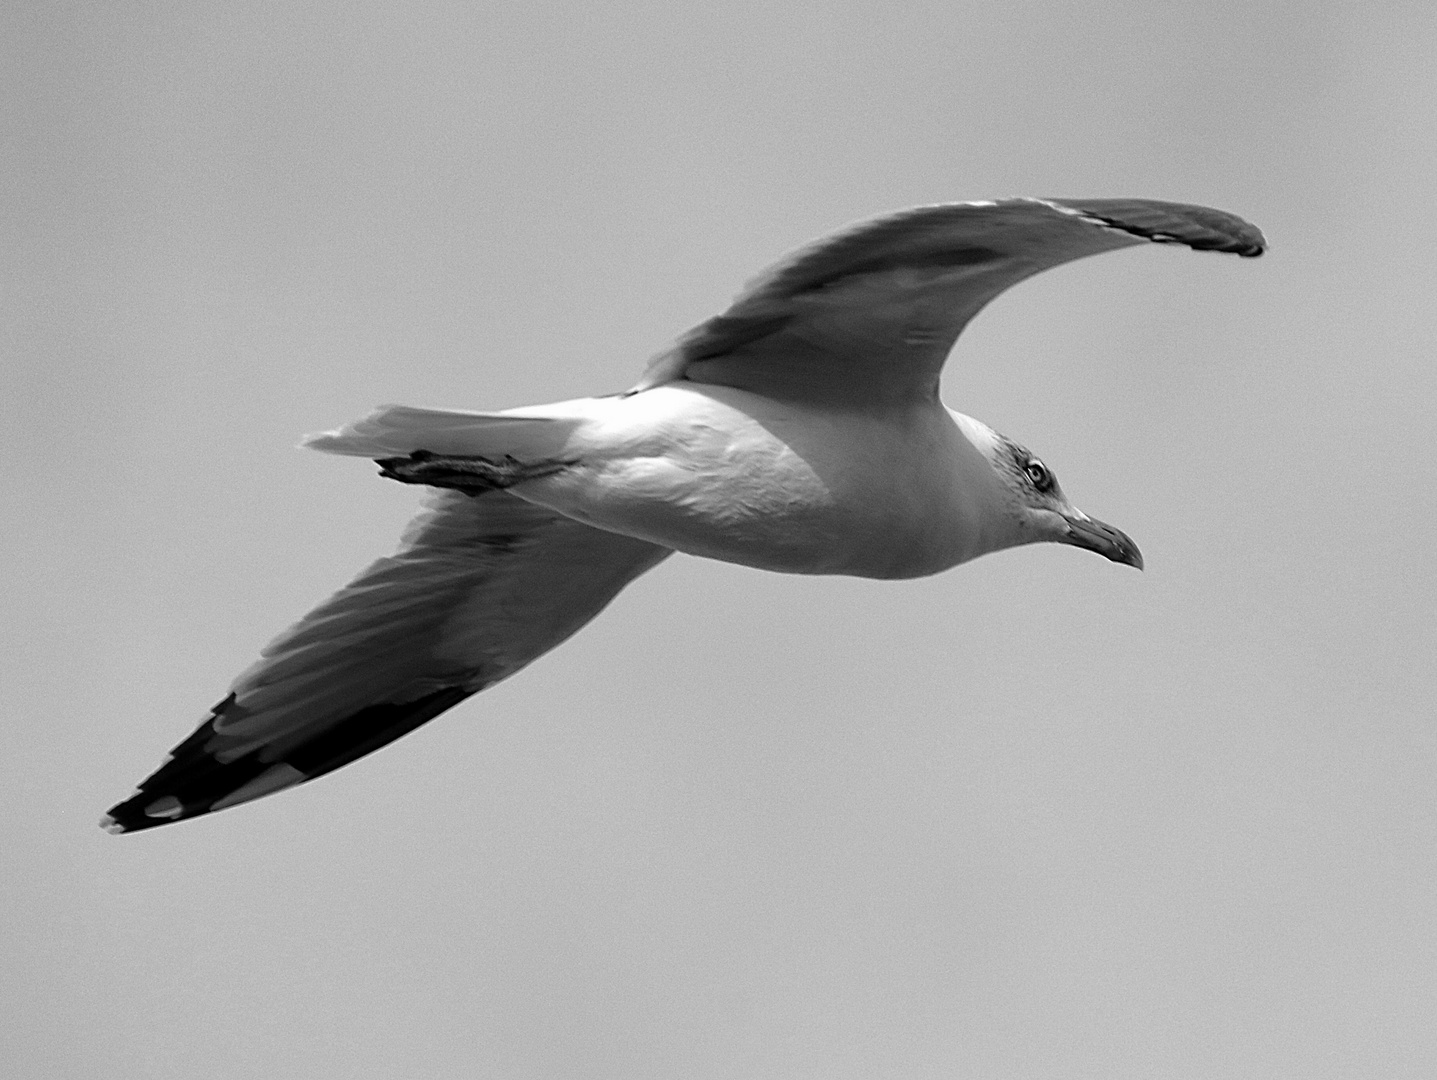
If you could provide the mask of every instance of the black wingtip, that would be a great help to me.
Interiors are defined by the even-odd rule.
[[[368,706],[316,732],[313,737],[274,756],[267,755],[263,746],[223,761],[216,754],[216,721],[244,713],[233,694],[217,705],[204,723],[172,751],[170,758],[145,781],[131,797],[113,806],[100,824],[106,831],[122,835],[194,818],[306,782],[349,763],[399,738],[475,693],[482,687],[448,686],[408,702],[386,702]]]
[[[137,790],[131,797],[112,807],[99,823],[101,828],[112,834],[120,835],[170,824],[203,811],[189,810],[174,796],[158,796],[153,792]]]
[[[1180,244],[1196,250],[1235,254],[1245,258],[1259,257],[1266,251],[1267,242],[1260,229],[1237,215],[1199,205],[1140,199],[1054,199],[1049,202],[1074,210],[1098,223],[1154,242]]]
[[[180,814],[173,817],[152,817],[147,815],[142,808],[134,806],[134,799],[114,806],[99,822],[100,827],[105,831],[114,835],[122,835],[160,826],[181,819]]]
[[[208,803],[202,809],[184,797],[199,784],[212,784],[215,775],[226,768],[205,748],[216,735],[215,722],[236,711],[235,694],[230,694],[212,708],[209,716],[191,735],[173,748],[163,764],[144,780],[130,797],[112,807],[100,824],[108,832],[120,834],[144,830],[179,821],[208,809]],[[253,774],[230,783],[230,791],[253,778]]]

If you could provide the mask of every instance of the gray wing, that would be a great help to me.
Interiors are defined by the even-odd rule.
[[[269,644],[202,724],[130,798],[112,808],[102,825],[116,833],[144,829],[226,808],[313,779],[383,746],[554,648],[595,616],[626,584],[672,553],[667,548],[581,524],[499,490],[471,497],[453,491],[439,494],[407,530],[399,552],[372,565],[354,581]]]
[[[1012,200],[920,206],[863,222],[821,239],[783,259],[748,285],[727,311],[693,329],[653,362],[635,392],[676,379],[733,386],[781,399],[883,402],[936,395],[940,370],[960,331],[984,305],[1009,287],[1041,271],[1086,256],[1148,242],[1168,243],[1253,257],[1265,250],[1261,231],[1236,216],[1205,207],[1148,200]]]

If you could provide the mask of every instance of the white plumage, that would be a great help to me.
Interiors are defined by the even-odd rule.
[[[390,406],[306,444],[323,451],[376,458],[391,478],[443,488],[407,532],[398,553],[380,561],[270,644],[198,729],[103,824],[114,831],[134,831],[222,809],[316,777],[384,745],[553,648],[597,614],[623,586],[676,550],[770,570],[890,578],[929,575],[991,551],[1041,540],[1070,543],[1138,567],[1142,559],[1128,537],[1076,510],[1042,461],[984,424],[944,407],[937,396],[940,369],[962,327],[996,294],[1036,272],[1090,254],[1153,241],[1254,256],[1264,250],[1260,232],[1238,218],[1210,209],[1150,200],[1015,200],[920,207],[857,224],[790,255],[749,285],[728,310],[679,338],[628,393],[489,413]]]

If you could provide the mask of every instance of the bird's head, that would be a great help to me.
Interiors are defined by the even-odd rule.
[[[1063,492],[1053,471],[1033,453],[1018,443],[965,416],[964,431],[988,461],[998,479],[1006,512],[1000,529],[1004,533],[994,549],[1040,542],[1064,543],[1096,552],[1112,561],[1142,569],[1143,559],[1138,547],[1125,533],[1105,523],[1089,517],[1072,504]]]

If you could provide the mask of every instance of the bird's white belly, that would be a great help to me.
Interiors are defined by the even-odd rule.
[[[576,439],[579,461],[561,474],[517,486],[514,493],[596,526],[649,540],[684,552],[773,571],[892,578],[930,575],[981,553],[974,512],[961,497],[961,453],[974,453],[941,406],[898,424],[893,418],[802,411],[725,388],[687,389],[681,384],[634,396]]]

